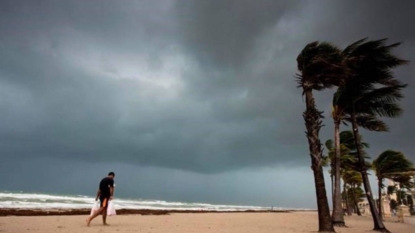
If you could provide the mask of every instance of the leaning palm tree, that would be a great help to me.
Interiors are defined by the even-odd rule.
[[[397,103],[403,96],[401,92],[406,85],[403,84],[392,75],[391,69],[407,63],[407,61],[401,59],[391,54],[391,50],[399,45],[400,43],[389,45],[385,45],[386,39],[373,41],[367,41],[363,39],[352,44],[345,49],[342,53],[346,59],[349,70],[347,82],[340,89],[340,94],[345,96],[349,103],[348,107],[356,145],[357,145],[357,156],[365,190],[374,223],[374,231],[389,232],[379,217],[377,208],[374,201],[368,177],[365,161],[363,155],[361,141],[358,124],[359,119],[358,112],[363,115],[377,119],[377,117],[396,117],[400,115],[402,110]]]
[[[386,150],[379,155],[373,162],[372,165],[378,180],[378,189],[379,199],[381,199],[382,193],[382,188],[384,187],[383,183],[383,179],[388,178],[394,180],[396,180],[405,176],[415,168],[412,162],[406,158],[402,152],[391,150]],[[382,208],[381,201],[379,201],[379,216],[382,220]]]
[[[297,58],[298,69],[301,73],[297,75],[297,81],[300,87],[303,91],[303,96],[305,96],[306,109],[303,115],[306,127],[306,134],[309,145],[309,149],[312,165],[311,167],[314,174],[318,211],[319,221],[319,231],[334,232],[334,228],[331,221],[330,212],[326,191],[322,165],[324,160],[322,154],[321,143],[319,137],[319,132],[322,126],[322,112],[317,110],[313,94],[313,90],[319,91],[333,86],[342,84],[342,75],[344,71],[344,67],[342,64],[342,58],[340,54],[340,50],[336,47],[326,42],[312,42],[303,49]]]
[[[334,174],[333,206],[332,219],[334,226],[345,226],[343,210],[341,204],[341,194],[340,189],[341,185],[340,182],[341,176],[340,172],[341,166],[341,150],[340,127],[341,123],[347,124],[344,121],[350,121],[350,117],[348,115],[349,110],[350,112],[349,102],[346,95],[342,95],[342,90],[343,89],[339,88],[334,95],[333,99],[332,108],[332,116],[334,123],[334,157],[332,163],[332,174]],[[366,129],[378,131],[387,131],[387,126],[380,120],[366,114],[359,112],[356,113],[359,117],[358,125]],[[351,132],[349,135],[353,135]]]

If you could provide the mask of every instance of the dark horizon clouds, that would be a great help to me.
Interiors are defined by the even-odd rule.
[[[309,168],[310,162],[302,114],[305,105],[295,81],[297,55],[306,44],[316,40],[332,42],[342,48],[361,38],[377,39],[389,38],[388,43],[404,42],[395,52],[412,63],[395,71],[397,77],[409,84],[402,102],[405,112],[401,118],[387,120],[392,131],[388,133],[363,132],[364,140],[371,144],[370,154],[373,158],[386,149],[400,150],[414,161],[413,146],[414,135],[412,119],[415,113],[412,103],[415,99],[414,91],[415,31],[410,23],[415,20],[411,10],[415,7],[413,2],[369,1],[201,1],[6,1],[0,1],[0,126],[1,173],[13,178],[6,182],[5,189],[24,189],[28,187],[43,187],[40,183],[58,186],[72,176],[107,173],[94,166],[93,171],[83,169],[98,163],[109,169],[114,165],[126,175],[135,174],[144,180],[167,180],[169,172],[197,174],[190,183],[212,182],[211,190],[230,190],[237,186],[240,194],[253,187],[237,182],[229,182],[227,189],[212,181],[231,176],[230,180],[246,180],[246,174],[256,171],[265,180],[270,169],[279,174],[283,166],[288,176],[308,176],[294,171]],[[330,115],[331,90],[316,94],[318,108],[325,111],[325,126],[321,134],[322,143],[333,136]],[[200,200],[224,201],[226,196],[213,192],[203,196],[202,187],[182,184],[171,188],[197,194]],[[238,203],[271,203],[274,195],[259,189],[258,193],[238,199]],[[33,165],[46,172],[41,181],[25,181]],[[158,195],[161,189],[148,187],[137,192],[137,195]],[[280,178],[266,184],[270,186],[287,186],[289,181]],[[159,198],[190,199],[180,192],[174,197],[164,194]],[[314,194],[311,183],[306,191],[311,198]],[[89,185],[94,182],[90,177],[84,182]],[[58,172],[63,166],[70,169]],[[139,174],[134,169],[147,171]],[[52,172],[55,179],[48,178]]]

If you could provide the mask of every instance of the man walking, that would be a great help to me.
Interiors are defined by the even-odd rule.
[[[109,201],[113,199],[114,187],[114,180],[115,174],[114,172],[110,172],[107,177],[103,178],[99,184],[99,188],[97,192],[96,201],[97,201],[99,197],[100,203],[100,207],[101,208],[96,211],[89,217],[88,217],[86,221],[88,227],[89,226],[91,221],[96,217],[101,214],[102,214],[103,222],[104,225],[108,225],[106,222],[108,204],[108,200]]]

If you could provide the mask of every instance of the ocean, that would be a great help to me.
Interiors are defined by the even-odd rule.
[[[63,195],[34,193],[14,192],[0,192],[0,208],[38,209],[76,209],[91,208],[95,202],[95,198],[90,196],[76,195]],[[203,203],[195,203],[171,202],[160,200],[127,199],[121,199],[115,198],[114,203],[116,209],[146,209],[169,210],[197,210],[220,211],[234,211],[257,210],[308,210],[306,209],[285,208],[279,207],[242,206],[234,205],[219,205]]]

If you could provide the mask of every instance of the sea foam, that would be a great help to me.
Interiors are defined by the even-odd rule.
[[[0,192],[0,208],[36,209],[76,209],[91,208],[95,201],[94,197],[78,195],[77,196],[65,195],[38,194],[34,193],[1,192]],[[218,205],[203,203],[167,202],[169,201],[155,200],[129,199],[122,199],[116,198],[114,202],[116,209],[145,209],[168,210],[196,210],[219,211],[234,211],[257,210],[270,210],[271,207],[225,205]],[[272,207],[273,211],[274,210],[294,210],[291,208]]]

